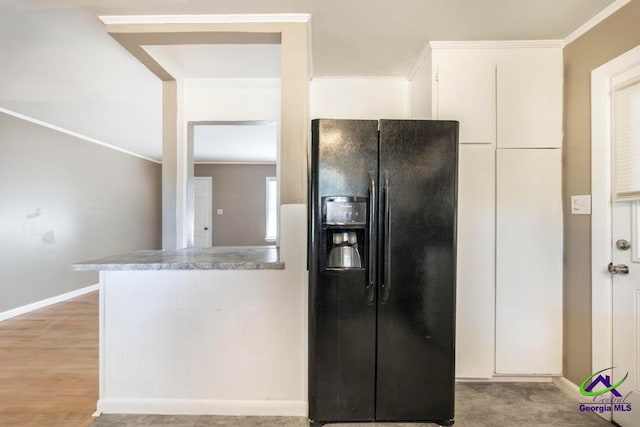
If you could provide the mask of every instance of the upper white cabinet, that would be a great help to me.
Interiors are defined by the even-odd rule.
[[[433,117],[439,119],[460,120],[460,143],[490,143],[499,148],[559,148],[562,144],[563,61],[561,44],[554,42],[526,42],[432,42],[431,62],[425,61],[418,69],[421,74],[423,68],[430,66],[432,75],[431,97]],[[412,98],[421,95],[412,90]],[[409,85],[418,87],[419,80]],[[424,90],[424,96],[429,96],[428,91]],[[413,98],[411,104],[418,104]]]
[[[559,148],[562,144],[562,106],[563,84],[563,65],[562,50],[558,48],[529,48],[531,49],[504,50],[498,58],[497,74],[497,148]]]
[[[434,83],[432,111],[434,118],[444,120],[458,120],[460,124],[460,135],[459,139],[461,143],[495,143],[496,131],[496,95],[495,84],[496,68],[495,61],[481,51],[470,49],[434,49],[432,56],[432,67]]]

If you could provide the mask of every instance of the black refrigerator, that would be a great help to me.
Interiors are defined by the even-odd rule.
[[[443,425],[453,425],[454,405],[456,226],[458,142],[458,122],[430,120],[345,120],[319,119],[312,122],[308,232],[309,304],[309,418],[314,422],[385,421],[434,422]]]

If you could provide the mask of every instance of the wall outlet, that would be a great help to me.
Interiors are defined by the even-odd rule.
[[[571,215],[591,215],[591,195],[571,195]]]
[[[222,215],[223,213],[223,209],[217,209],[217,215]]]

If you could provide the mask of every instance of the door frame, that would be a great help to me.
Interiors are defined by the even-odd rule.
[[[611,186],[612,158],[611,154],[612,142],[611,115],[611,82],[612,78],[640,64],[640,45],[595,69],[591,73],[591,179],[592,208],[591,225],[591,291],[592,301],[591,305],[592,321],[592,373],[613,365],[613,339],[612,335],[613,313],[613,299],[612,278],[605,267],[612,259],[612,218],[611,207],[612,193]],[[610,421],[611,413],[600,414]]]
[[[208,246],[212,246],[212,238],[213,220],[212,197],[213,193],[212,178],[211,176],[207,177],[193,177],[194,183],[194,242],[195,246],[195,210],[195,184],[196,180],[208,181],[209,185],[209,194],[208,198],[209,212],[210,219],[209,217],[210,224],[207,231],[208,231]]]

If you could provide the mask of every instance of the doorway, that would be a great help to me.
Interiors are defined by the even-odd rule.
[[[606,370],[603,374],[610,375],[610,385],[616,385],[605,397],[614,400],[603,403],[610,408],[602,416],[623,426],[640,425],[640,330],[640,267],[638,229],[638,202],[640,196],[640,104],[640,46],[592,71],[592,193],[593,203],[592,226],[592,369],[594,374]]]
[[[208,176],[212,178],[212,216],[210,220],[211,242],[208,246],[263,246],[277,243],[277,239],[266,239],[265,177],[276,177],[276,184],[279,188],[279,170],[278,166],[282,99],[281,71],[282,59],[280,37],[267,39],[262,43],[224,43],[185,45],[178,44],[143,46],[147,53],[176,79],[179,97],[179,123],[184,127],[177,132],[184,140],[181,164],[184,168],[185,209],[181,210],[186,247],[202,247],[203,241],[196,242],[196,234],[202,234],[207,224],[195,224],[196,209],[202,212],[204,208],[196,206],[194,177]]]
[[[194,155],[194,184],[200,178],[210,178],[212,185],[208,192],[214,192],[207,220],[198,221],[197,215],[208,210],[200,203],[207,203],[206,199],[198,198],[197,187],[194,185],[194,247],[223,246],[262,246],[274,244],[277,240],[277,188],[277,162],[278,130],[277,121],[209,121],[205,122],[189,123],[190,132]],[[205,233],[204,227],[213,232],[209,245],[203,246],[205,242],[198,243],[197,234]]]

